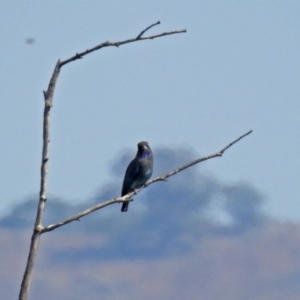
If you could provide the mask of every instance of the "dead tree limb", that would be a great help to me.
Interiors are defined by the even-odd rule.
[[[131,197],[139,193],[143,189],[148,186],[156,182],[161,181],[166,181],[170,177],[190,167],[206,160],[211,159],[217,157],[221,157],[226,150],[234,144],[252,132],[252,129],[235,140],[219,151],[213,154],[200,158],[169,172],[169,173],[157,177],[153,179],[148,181],[145,185],[138,189],[122,197],[117,197],[96,205],[81,212],[69,218],[54,224],[41,228],[41,233],[48,232],[74,221],[78,221],[81,218],[95,211],[103,208],[107,206],[115,203],[119,203],[128,201],[132,201]]]
[[[165,36],[186,32],[186,30],[181,30],[166,32],[150,36],[143,37],[143,34],[148,30],[154,26],[160,24],[158,21],[142,31],[137,37],[117,42],[110,42],[108,41],[100,44],[92,48],[76,54],[68,59],[62,61],[58,60],[49,83],[47,91],[44,91],[44,98],[45,102],[44,106],[43,127],[43,143],[41,169],[41,178],[39,199],[34,227],[26,266],[21,285],[19,296],[19,300],[27,300],[32,273],[36,258],[41,234],[43,215],[45,209],[47,197],[47,172],[49,156],[49,150],[50,134],[49,130],[50,126],[50,113],[53,102],[53,97],[56,84],[60,70],[63,66],[71,62],[82,58],[90,53],[105,47],[115,46],[116,47],[126,44],[139,41],[153,39]]]

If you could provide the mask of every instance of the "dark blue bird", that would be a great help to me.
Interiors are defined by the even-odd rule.
[[[139,188],[145,184],[149,180],[152,175],[153,169],[153,155],[150,147],[148,142],[143,141],[137,144],[138,150],[136,156],[130,163],[127,168],[124,179],[123,183],[122,192],[122,196],[134,191],[135,189]],[[128,210],[129,202],[124,202],[122,205],[121,212],[125,212]]]

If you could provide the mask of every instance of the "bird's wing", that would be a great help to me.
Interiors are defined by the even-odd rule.
[[[138,161],[134,159],[131,162],[128,166],[126,171],[123,183],[122,194],[123,195],[124,195],[133,190],[138,179],[139,175],[140,167]]]

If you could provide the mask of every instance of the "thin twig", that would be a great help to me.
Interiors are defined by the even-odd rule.
[[[249,131],[238,138],[222,149],[216,153],[212,154],[202,158],[200,158],[196,160],[181,167],[170,172],[165,175],[157,177],[152,180],[149,181],[145,184],[149,184],[152,183],[156,181],[166,180],[168,177],[172,176],[181,171],[194,165],[206,160],[216,157],[221,157],[226,150],[234,144],[246,136],[252,133],[252,130]]]
[[[47,91],[43,91],[45,100],[43,123],[43,144],[41,170],[41,179],[40,192],[36,218],[31,240],[28,258],[23,278],[19,295],[19,300],[26,300],[27,298],[34,265],[38,249],[41,234],[43,229],[42,220],[47,198],[47,168],[49,157],[49,148],[50,136],[49,132],[50,122],[50,111],[53,104],[53,97],[56,84],[61,67],[72,61],[79,59],[92,52],[108,46],[118,46],[129,43],[148,39],[152,39],[173,34],[186,32],[186,30],[167,32],[151,36],[135,38],[113,43],[107,42],[101,44],[83,52],[79,53],[72,57],[63,61],[58,61],[54,69]],[[154,24],[144,30],[142,34],[147,30],[158,24]],[[79,220],[78,216],[77,220]]]
[[[136,38],[136,39],[140,39],[144,33],[153,27],[160,24],[160,21],[157,22],[149,26],[145,29],[142,31],[141,32]]]
[[[195,160],[164,175],[160,176],[148,181],[140,188],[122,197],[118,197],[111,199],[107,201],[94,206],[69,218],[62,221],[45,227],[41,229],[41,233],[48,232],[74,221],[78,220],[83,217],[95,211],[103,208],[106,206],[116,203],[120,203],[130,201],[132,201],[131,197],[139,193],[143,189],[153,183],[159,181],[166,181],[166,179],[194,165],[206,160],[216,157],[221,157],[226,150],[234,144],[252,132],[252,130],[249,131],[241,136],[219,151],[215,153],[199,159]]]

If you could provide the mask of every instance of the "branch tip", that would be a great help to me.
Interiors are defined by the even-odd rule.
[[[136,38],[136,40],[140,39],[144,33],[153,27],[160,24],[160,21],[157,22],[149,26],[140,33]]]

